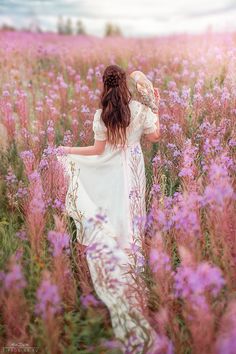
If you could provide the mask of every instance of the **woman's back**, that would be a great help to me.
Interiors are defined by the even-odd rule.
[[[129,104],[130,109],[131,113],[131,120],[129,125],[126,131],[126,144],[129,146],[140,142],[141,134],[148,134],[152,133],[156,131],[156,126],[157,116],[151,110],[151,109],[138,101],[132,99]],[[107,129],[101,117],[102,109],[98,109],[95,114],[93,124],[94,138],[97,140],[105,140],[107,135]]]

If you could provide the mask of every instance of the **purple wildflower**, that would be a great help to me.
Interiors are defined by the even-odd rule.
[[[39,170],[42,171],[44,169],[49,167],[49,164],[47,159],[43,158],[42,158],[39,164]]]
[[[16,196],[19,198],[24,198],[26,195],[27,197],[28,191],[27,187],[19,187],[16,193]]]
[[[69,250],[70,240],[70,238],[68,234],[55,231],[49,231],[48,234],[48,238],[53,248],[53,256],[57,256],[61,254],[63,250]]]
[[[6,290],[21,289],[25,288],[27,284],[24,275],[22,274],[22,270],[20,264],[16,264],[16,263],[12,265],[10,271],[6,273],[5,272],[4,281],[4,287]]]
[[[152,186],[151,193],[153,195],[158,194],[161,190],[160,184],[156,183],[155,182]]]
[[[23,151],[20,153],[20,157],[21,157],[23,161],[27,161],[34,162],[35,158],[35,157],[32,151],[30,150],[25,150],[27,151]]]
[[[152,160],[152,165],[155,166],[161,165],[161,157],[158,155],[156,155]]]
[[[65,208],[65,206],[63,202],[57,198],[56,198],[53,203],[52,206],[53,208],[63,211]]]
[[[151,349],[146,353],[148,354],[174,354],[174,347],[172,342],[164,335],[156,335],[156,337],[153,344],[152,345]]]
[[[191,193],[184,195],[179,194],[179,193],[175,195],[175,200],[173,204],[173,212],[172,221],[174,224],[176,229],[181,230],[185,233],[190,234],[188,233],[192,232],[197,236],[201,235],[200,234],[201,229],[197,211],[200,208],[201,204],[202,197],[195,192],[191,192]]]
[[[205,191],[203,197],[203,201],[204,205],[209,204],[213,207],[217,206],[221,208],[224,206],[225,201],[231,198],[235,199],[236,197],[233,187],[231,184],[227,169],[223,164],[219,164],[212,162],[209,169],[209,178],[211,182],[206,186]]]
[[[57,285],[53,284],[52,283],[49,276],[49,273],[45,272],[44,276],[38,289],[36,295],[38,303],[36,304],[35,309],[35,313],[38,315],[42,316],[43,319],[46,320],[48,316],[52,316],[56,314],[61,311],[61,299],[59,294]]]
[[[122,344],[117,340],[104,340],[102,343],[103,346],[108,349],[120,349],[122,348]]]
[[[193,178],[194,178],[195,168],[194,161],[196,157],[197,149],[198,151],[197,147],[193,147],[191,141],[191,139],[187,139],[184,145],[183,160],[182,166],[181,170],[178,175],[181,177],[183,176],[187,176]]]
[[[236,140],[232,138],[231,138],[228,143],[230,145],[228,146],[235,147],[236,147]]]
[[[160,271],[158,270],[170,271],[171,269],[171,264],[170,257],[164,252],[160,250],[153,248],[150,252],[150,257],[149,261],[150,265],[151,268],[154,273]]]
[[[173,225],[173,220],[169,218],[166,211],[161,209],[159,209],[155,211],[155,221],[158,223],[160,230],[164,231],[168,231]]]
[[[97,213],[95,216],[95,221],[100,222],[108,223],[106,222],[108,222],[107,215],[104,213]]]
[[[236,304],[235,300],[231,300],[228,305],[225,312],[222,317],[219,330],[217,334],[217,338],[215,348],[215,353],[218,354],[233,354],[235,353],[236,343],[236,335],[235,337],[236,329]]]
[[[90,111],[90,110],[86,105],[82,105],[81,112],[82,113],[89,113]]]
[[[230,333],[230,336],[229,334],[224,336],[224,337],[218,339],[217,342],[216,354],[235,354],[236,344],[236,338],[235,333]]]
[[[71,146],[72,144],[72,134],[70,130],[66,130],[68,131],[65,131],[63,141],[63,145],[67,146]]]
[[[45,208],[44,193],[40,177],[37,171],[34,171],[29,177],[33,185],[32,192],[32,198],[30,202],[31,213],[34,214],[42,214],[45,212],[46,206]]]
[[[35,161],[35,157],[33,152],[30,150],[26,150],[28,151],[23,151],[20,153],[20,157],[22,158],[26,171],[27,175],[28,175],[32,172]]]
[[[16,235],[19,239],[23,240],[27,240],[27,235],[25,230],[21,230],[17,232],[16,231]]]
[[[80,299],[83,306],[87,308],[88,307],[91,305],[96,307],[96,306],[100,305],[101,302],[96,299],[93,295],[94,294],[89,294],[85,296],[81,296]]]
[[[133,148],[131,148],[131,153],[134,155],[138,155],[139,154],[140,156],[141,152],[140,147],[141,146],[137,145]]]
[[[177,132],[181,133],[182,131],[182,129],[178,123],[175,123],[171,125],[170,130],[172,133],[179,133]]]
[[[208,291],[210,292],[212,296],[217,296],[221,289],[225,283],[221,270],[217,267],[213,266],[206,262],[200,262],[196,267],[190,266],[179,266],[174,277],[175,279],[175,297],[181,297],[185,299],[190,300],[196,305],[201,306],[199,305],[205,306],[205,292]]]
[[[16,184],[18,180],[17,179],[16,175],[14,174],[12,169],[10,168],[9,167],[7,175],[5,177],[6,182],[8,186],[11,185],[12,185]]]

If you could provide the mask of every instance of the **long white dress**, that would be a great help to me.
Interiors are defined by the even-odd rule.
[[[155,335],[144,315],[141,303],[145,305],[145,289],[139,289],[128,271],[131,260],[129,254],[130,249],[141,247],[141,237],[143,233],[146,215],[145,196],[146,184],[144,160],[140,142],[141,135],[155,132],[157,117],[150,108],[135,100],[129,102],[131,113],[131,122],[127,130],[126,148],[119,147],[115,149],[108,143],[106,143],[105,150],[101,155],[85,156],[72,154],[58,158],[62,163],[70,179],[66,200],[66,212],[74,219],[77,229],[77,238],[79,242],[86,246],[86,257],[96,293],[107,306],[110,312],[113,329],[116,337],[124,343],[124,353],[145,353],[145,344],[150,343]],[[106,140],[106,133],[107,129],[101,118],[101,109],[98,109],[94,116],[93,124],[94,138],[98,140]],[[132,350],[128,347],[137,343],[137,348]]]

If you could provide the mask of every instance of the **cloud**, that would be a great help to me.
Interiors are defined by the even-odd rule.
[[[183,32],[199,32],[204,30],[211,24],[215,29],[219,28],[223,29],[226,25],[236,28],[233,18],[236,14],[236,2],[223,0],[186,0],[122,0],[117,1],[111,0],[0,0],[0,24],[4,23],[13,24],[19,28],[23,26],[26,27],[33,21],[37,20],[43,30],[56,30],[59,14],[65,18],[70,17],[74,23],[80,18],[83,22],[89,34],[103,35],[106,22],[111,21],[121,26],[124,34],[132,36],[138,35],[142,36]]]
[[[210,8],[206,10],[203,9],[201,10],[196,9],[196,10],[187,14],[188,17],[202,17],[209,16],[217,14],[221,14],[220,15],[228,13],[236,10],[236,2],[234,1],[227,4],[221,4],[223,5],[215,8]]]

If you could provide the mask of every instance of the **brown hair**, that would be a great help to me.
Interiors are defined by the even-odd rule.
[[[117,65],[109,65],[105,70],[102,77],[104,86],[103,91],[101,95],[101,102],[102,110],[101,117],[104,123],[107,128],[107,139],[110,144],[116,146],[120,143],[123,147],[126,141],[126,128],[130,125],[131,114],[130,110],[129,103],[131,99],[131,93],[128,88],[126,80],[126,74],[124,70]]]

